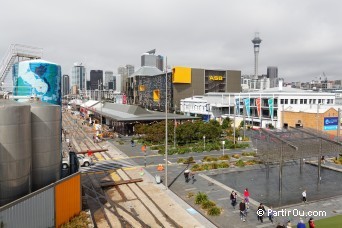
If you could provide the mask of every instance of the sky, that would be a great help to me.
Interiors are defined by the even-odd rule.
[[[114,0],[60,0],[56,1],[38,0],[0,0],[0,58],[4,57],[10,44],[17,43],[44,48],[44,59],[62,65],[62,74],[70,74],[73,63],[78,62],[86,66],[87,70],[111,70],[117,73],[117,67],[129,64],[134,65],[136,70],[140,68],[140,56],[145,52],[155,48],[157,55],[167,56],[168,66],[186,66],[195,68],[241,70],[242,74],[254,74],[254,53],[252,41],[257,31],[262,40],[259,56],[259,74],[267,74],[267,66],[277,66],[279,77],[285,78],[285,82],[298,81],[311,81],[323,76],[323,71],[329,80],[342,79],[342,1],[338,0],[323,1],[319,0],[238,0]]]

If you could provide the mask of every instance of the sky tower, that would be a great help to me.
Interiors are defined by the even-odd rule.
[[[263,41],[259,38],[259,34],[257,31],[255,34],[255,37],[252,41],[252,42],[254,45],[254,53],[255,57],[254,70],[254,76],[256,80],[258,77],[258,58],[260,43]]]

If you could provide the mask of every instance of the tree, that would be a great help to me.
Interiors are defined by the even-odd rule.
[[[226,130],[231,128],[232,121],[231,120],[228,116],[227,118],[224,118],[224,119],[221,126],[222,128],[222,129]]]

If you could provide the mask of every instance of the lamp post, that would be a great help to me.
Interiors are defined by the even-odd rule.
[[[165,67],[165,186],[167,191],[168,189],[168,179],[167,175],[168,169],[168,95],[168,90],[167,65],[167,58],[166,56]]]
[[[223,153],[222,155],[224,156],[224,150],[225,141],[223,139],[222,143],[223,149],[222,153]]]
[[[204,152],[205,150],[205,141],[206,137],[207,136],[203,135],[204,147]]]

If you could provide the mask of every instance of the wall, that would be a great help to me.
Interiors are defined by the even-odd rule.
[[[317,113],[313,113],[297,112],[284,111],[284,123],[287,123],[289,127],[295,127],[298,122],[298,120],[300,120],[304,128],[310,128],[316,130],[317,128]],[[318,116],[318,130],[323,131],[327,133],[332,135],[336,135],[337,131],[336,130],[324,131],[324,117],[333,117],[338,116],[337,112],[335,109],[331,108],[324,113],[319,113]]]
[[[227,77],[226,92],[232,93],[233,92],[240,92],[242,91],[241,84],[241,71],[237,71],[229,70],[227,72]]]
[[[70,176],[23,197],[0,208],[0,227],[3,228],[21,227],[30,228],[34,228],[59,227],[76,215],[80,213],[81,209],[81,186],[80,173],[75,174]]]

